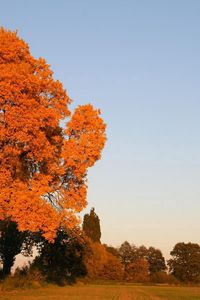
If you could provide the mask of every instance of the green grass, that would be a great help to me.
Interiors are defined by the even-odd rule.
[[[159,286],[146,286],[124,285],[86,285],[82,286],[74,286],[60,287],[50,286],[43,288],[23,290],[5,291],[0,291],[0,299],[3,300],[90,300],[149,300],[147,299],[154,300],[164,299],[171,300],[200,300],[200,287],[181,287]]]

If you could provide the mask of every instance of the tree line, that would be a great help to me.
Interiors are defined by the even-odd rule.
[[[17,254],[21,253],[27,256],[31,256],[34,245],[37,249],[37,255],[29,267],[20,269],[16,269],[16,276],[20,276],[45,282],[52,282],[61,285],[74,282],[81,278],[86,282],[101,280],[148,283],[146,282],[159,283],[196,283],[200,282],[200,245],[193,243],[177,243],[171,251],[171,259],[166,261],[161,251],[153,247],[137,246],[131,244],[127,241],[123,242],[119,247],[115,247],[101,243],[101,235],[100,220],[93,207],[88,215],[87,213],[83,218],[82,230],[77,227],[76,230],[67,231],[60,228],[57,233],[54,243],[49,242],[39,232],[34,234],[30,232],[20,232],[13,221],[8,220],[0,222],[1,225],[0,230],[1,234],[0,239],[0,259],[3,265],[1,276],[5,279],[10,273]]]

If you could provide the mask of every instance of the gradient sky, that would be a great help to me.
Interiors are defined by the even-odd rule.
[[[175,244],[179,241],[200,243],[200,183],[200,12],[200,1],[190,0],[136,0],[102,0],[58,0],[0,0],[0,25],[12,30],[18,30],[20,35],[30,46],[32,54],[36,57],[44,57],[51,66],[57,79],[61,81],[74,101],[73,108],[77,105],[90,102],[102,110],[102,114],[107,124],[107,132],[108,140],[102,158],[89,173],[88,206],[84,213],[94,206],[101,220],[102,242],[118,246],[125,240],[138,245],[154,246],[160,248],[167,257]]]

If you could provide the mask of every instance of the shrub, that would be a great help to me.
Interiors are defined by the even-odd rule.
[[[38,270],[34,269],[34,270],[29,267],[31,266],[24,266],[21,268],[17,268],[14,274],[14,276],[9,276],[4,279],[2,286],[2,290],[3,290],[24,289],[42,287],[41,286],[44,282],[44,278]]]

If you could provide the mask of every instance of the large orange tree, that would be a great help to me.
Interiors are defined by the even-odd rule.
[[[100,116],[100,111],[93,108],[90,104],[77,107],[72,116],[68,107],[71,101],[61,83],[53,78],[53,73],[49,66],[43,58],[36,59],[30,53],[28,45],[13,32],[0,28],[0,35],[0,220],[10,219],[18,224],[19,230],[40,231],[49,241],[54,239],[58,226],[74,227],[77,223],[77,214],[86,206],[87,176],[87,169],[92,166],[99,159],[106,140],[105,133],[105,125]],[[59,125],[63,119],[66,123],[65,129]]]

